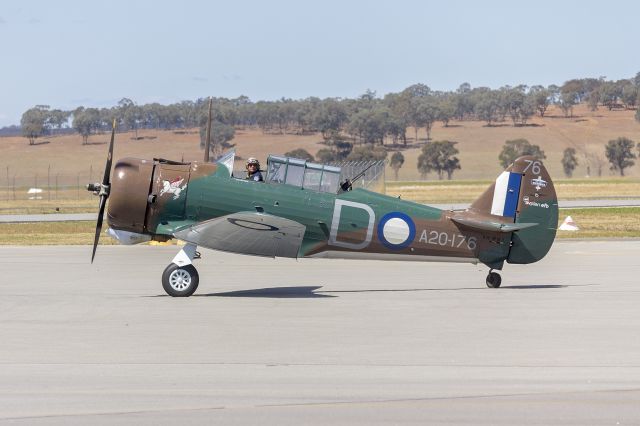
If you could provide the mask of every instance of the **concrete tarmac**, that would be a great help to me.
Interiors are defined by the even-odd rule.
[[[540,424],[601,425],[640,425],[640,241],[557,241],[550,255],[535,265],[505,265],[502,289],[485,288],[486,268],[481,265],[374,261],[265,259],[202,250],[203,259],[197,261],[201,284],[195,296],[183,299],[166,297],[160,283],[161,273],[179,248],[99,246],[95,264],[90,265],[90,247],[1,247],[0,257],[0,424],[38,425],[167,424],[357,424],[536,425]]]

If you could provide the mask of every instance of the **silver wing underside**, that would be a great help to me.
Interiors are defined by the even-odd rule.
[[[207,248],[224,251],[259,256],[297,258],[306,228],[305,226],[297,222],[277,216],[252,212],[241,212],[198,223],[188,228],[178,231],[173,235],[178,239]]]

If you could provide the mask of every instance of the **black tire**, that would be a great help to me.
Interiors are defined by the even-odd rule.
[[[162,277],[162,284],[164,289],[167,294],[173,297],[187,297],[192,295],[197,289],[199,282],[199,276],[196,268],[192,265],[188,265],[181,267],[171,262],[164,271]]]
[[[487,275],[486,282],[487,287],[492,288],[499,288],[501,284],[501,277],[498,273],[494,272],[491,272]]]

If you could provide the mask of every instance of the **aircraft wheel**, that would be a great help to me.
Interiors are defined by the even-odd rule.
[[[192,265],[188,265],[181,267],[173,263],[171,263],[164,271],[162,278],[162,284],[164,289],[167,294],[173,297],[187,297],[192,295],[197,289],[199,282],[199,276],[196,268]]]
[[[486,279],[486,285],[490,288],[499,288],[501,284],[501,277],[498,273],[494,272],[489,272]]]

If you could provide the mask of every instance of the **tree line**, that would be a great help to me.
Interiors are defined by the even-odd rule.
[[[441,121],[445,127],[453,120],[479,120],[490,126],[506,122],[514,126],[524,126],[535,114],[544,117],[550,105],[557,105],[566,117],[572,117],[574,105],[585,102],[593,109],[604,107],[610,109],[635,109],[640,102],[640,72],[633,78],[611,81],[601,78],[586,78],[569,80],[562,85],[506,86],[496,89],[485,87],[472,88],[470,84],[464,82],[455,91],[437,91],[424,84],[415,84],[398,93],[390,93],[378,98],[375,92],[369,90],[357,98],[309,98],[297,100],[283,98],[276,101],[252,101],[245,96],[213,99],[214,147],[226,143],[233,138],[233,129],[246,126],[255,126],[268,133],[321,134],[329,149],[325,156],[332,155],[336,159],[344,155],[344,144],[381,145],[388,143],[408,145],[408,128],[413,129],[413,140],[417,142],[419,129],[424,129],[429,141],[433,124]],[[22,113],[21,132],[34,145],[40,136],[76,131],[81,135],[85,144],[91,135],[109,130],[115,118],[120,131],[137,131],[141,129],[184,129],[198,127],[203,128],[206,122],[208,100],[203,98],[166,105],[155,103],[138,105],[130,99],[122,98],[115,107],[106,108],[79,107],[70,111],[52,109],[46,105],[37,105]],[[640,111],[635,118],[640,121]]]
[[[461,169],[461,165],[457,155],[460,151],[455,147],[456,142],[445,140],[441,141],[434,141],[423,146],[417,162],[417,168],[423,180],[431,172],[435,172],[440,180],[446,175],[450,181],[455,170]],[[625,137],[619,137],[608,142],[604,149],[604,153],[610,165],[610,170],[617,173],[621,176],[625,176],[625,169],[633,166],[636,158],[640,158],[640,143],[636,144],[633,140]],[[547,159],[545,153],[538,145],[532,144],[528,140],[522,139],[507,140],[503,146],[498,156],[499,163],[505,169],[520,156],[529,155],[541,160]],[[568,178],[572,178],[573,173],[580,162],[577,149],[569,147],[564,150],[561,161],[564,173]],[[388,162],[398,181],[398,172],[405,162],[405,158],[400,151],[395,151]],[[596,164],[598,177],[602,175],[603,162],[593,162],[588,152],[582,152],[587,158],[587,175],[591,173],[590,168],[592,163]],[[292,156],[307,155],[299,158],[314,159],[305,150],[297,150],[305,152],[291,152]],[[349,159],[355,160],[380,159],[375,158],[368,156],[356,156]],[[638,155],[633,151],[638,150]]]
[[[422,179],[426,179],[429,173],[435,172],[441,181],[446,174],[447,179],[451,180],[454,172],[461,169],[461,164],[457,155],[459,151],[455,146],[457,142],[444,140],[433,141],[423,146],[417,162],[417,168]],[[610,165],[610,170],[624,177],[626,169],[633,166],[636,158],[640,157],[640,143],[636,144],[633,140],[625,137],[619,137],[608,142],[604,149],[604,154]],[[538,145],[532,144],[525,139],[506,140],[498,156],[498,161],[503,168],[507,168],[511,164],[520,156],[529,155],[541,160],[547,159],[545,153]],[[387,151],[378,149],[360,149],[356,148],[345,158],[350,161],[375,161],[387,159]],[[564,150],[561,162],[565,175],[570,179],[580,162],[576,148],[569,147]],[[397,181],[399,171],[405,163],[405,158],[401,151],[395,151],[389,161],[389,166],[393,169]],[[591,164],[596,165],[598,177],[602,175],[603,168],[606,164],[603,160],[599,162],[590,157],[592,153],[581,150],[587,162],[587,174],[591,175]],[[316,158],[304,149],[298,149],[285,153],[285,155],[312,161],[317,160],[322,162],[323,158]],[[637,148],[638,154],[634,152]]]

